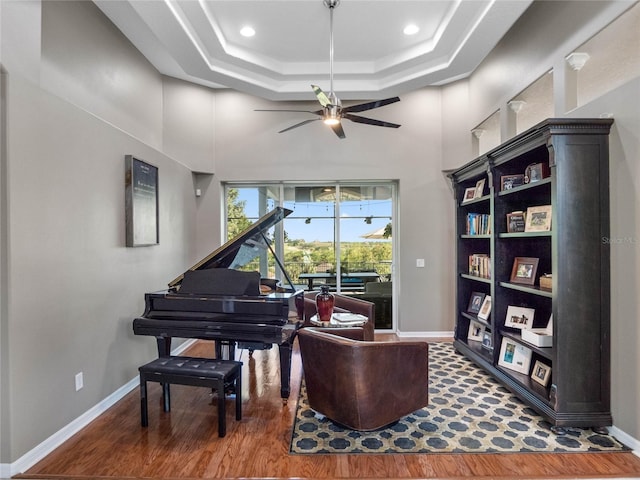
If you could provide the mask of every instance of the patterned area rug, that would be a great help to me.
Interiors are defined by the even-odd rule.
[[[296,454],[331,453],[488,453],[624,451],[631,450],[609,435],[596,434],[590,429],[570,428],[564,436],[551,433],[549,424],[485,372],[463,356],[456,353],[451,343],[431,343],[429,355],[430,373],[429,387],[430,405],[385,428],[371,432],[358,432],[339,425],[312,410],[308,405],[304,383],[301,389],[289,452]]]

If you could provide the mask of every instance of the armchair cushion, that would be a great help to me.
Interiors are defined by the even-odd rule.
[[[428,343],[413,341],[385,342],[358,341],[311,327],[300,329],[298,335],[309,404],[311,408],[338,423],[356,430],[374,430],[385,426],[427,405],[428,401]]]

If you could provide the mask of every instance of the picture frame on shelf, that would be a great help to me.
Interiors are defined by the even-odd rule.
[[[506,214],[507,233],[519,233],[525,231],[525,215],[524,211],[514,211]]]
[[[511,283],[514,283],[528,285],[534,285],[539,261],[539,258],[529,257],[515,257],[513,264],[510,280]]]
[[[480,198],[483,196],[486,179],[484,178],[482,179],[477,181],[475,188],[474,197],[475,198]]]
[[[548,365],[538,360],[535,363],[531,373],[531,378],[536,382],[545,387],[547,386],[551,377],[551,367]]]
[[[508,305],[505,320],[505,326],[507,327],[521,329],[527,329],[532,328],[535,313],[535,309],[526,307]]]
[[[513,174],[509,175],[505,175],[501,176],[501,191],[510,190],[516,187],[521,186],[525,184],[524,178],[524,174]]]
[[[467,338],[468,340],[481,341],[483,340],[483,336],[485,329],[485,327],[479,323],[471,320],[469,327]]]
[[[540,181],[549,176],[549,169],[547,164],[542,163],[529,164],[525,170],[525,177],[524,179],[525,183],[534,183]]]
[[[481,307],[477,315],[478,318],[486,321],[489,317],[491,310],[492,303],[491,301],[491,297],[490,295],[486,295],[483,300]]]
[[[483,348],[489,351],[493,351],[493,346],[492,335],[490,331],[485,328],[485,329],[482,336],[482,348]]]
[[[474,199],[476,190],[475,187],[468,187],[470,188],[466,188],[464,193],[463,198],[461,203],[463,204],[468,202]]]
[[[525,220],[525,232],[540,232],[551,231],[552,209],[552,205],[544,205],[540,206],[536,206],[528,207],[527,210]]]
[[[477,315],[481,308],[483,300],[484,300],[485,294],[480,292],[472,292],[467,309],[467,312],[474,315]]]
[[[525,375],[529,373],[532,355],[532,350],[508,338],[503,337],[502,340],[498,364],[503,367]]]

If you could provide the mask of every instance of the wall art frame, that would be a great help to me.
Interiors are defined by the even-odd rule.
[[[159,244],[159,224],[158,167],[148,163],[131,155],[125,155],[125,203],[126,247],[150,246]]]

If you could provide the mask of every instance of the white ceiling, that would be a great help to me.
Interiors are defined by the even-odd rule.
[[[328,7],[320,0],[93,0],[96,4],[162,74],[213,87],[228,87],[272,100],[313,100],[310,84],[316,84],[329,93],[329,60],[330,16]],[[388,97],[429,85],[441,85],[469,75],[534,0],[342,0],[334,10],[334,90],[341,99],[368,99]],[[415,23],[421,30],[415,36],[405,36],[402,29],[409,23]],[[239,32],[244,25],[254,27],[256,35],[246,39]]]

